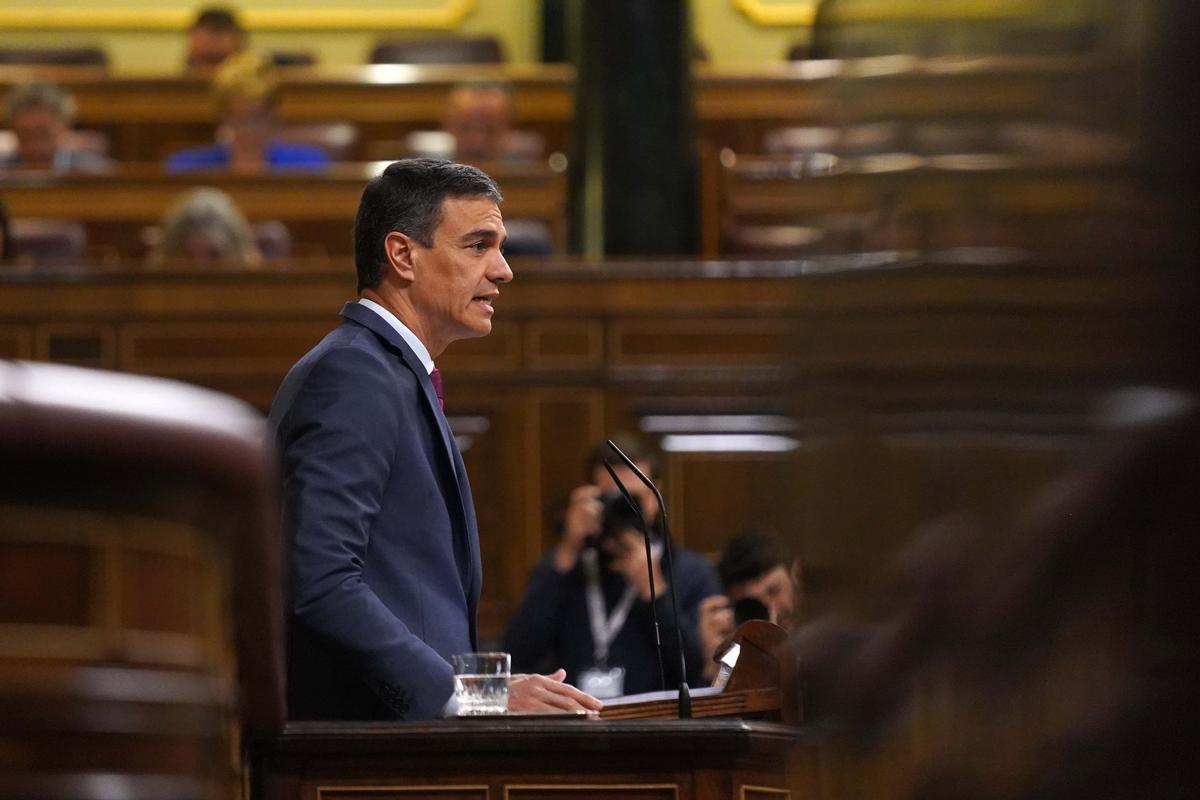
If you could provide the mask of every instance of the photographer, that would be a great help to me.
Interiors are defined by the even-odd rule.
[[[644,541],[637,527],[637,518],[619,494],[603,463],[609,452],[603,443],[593,448],[586,466],[591,483],[577,488],[570,495],[559,542],[534,567],[525,596],[510,623],[504,642],[516,671],[552,661],[567,668],[567,680],[592,695],[603,698],[661,689]],[[720,591],[716,572],[700,555],[674,545],[674,569],[689,684],[697,686],[703,669],[701,648],[696,622],[701,600]],[[658,533],[659,508],[655,496],[626,467],[614,465],[615,471],[639,504],[652,534],[652,564],[668,688],[677,687],[680,681],[674,619]],[[655,478],[653,454],[630,436],[617,436],[613,439],[651,479]]]

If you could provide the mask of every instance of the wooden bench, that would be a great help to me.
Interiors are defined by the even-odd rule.
[[[352,252],[351,232],[354,216],[366,181],[379,169],[371,165],[336,165],[326,172],[264,175],[238,175],[215,172],[168,176],[157,166],[125,166],[112,175],[24,176],[0,176],[0,192],[12,217],[78,220],[86,225],[90,250],[106,260],[137,258],[146,250],[140,234],[148,226],[157,225],[174,200],[196,186],[214,186],[228,193],[250,221],[279,220],[289,226],[295,253],[342,258]],[[566,246],[566,176],[546,166],[483,165],[498,182],[505,196],[502,210],[507,219],[536,219],[548,225],[557,250]]]
[[[1127,89],[1129,65],[1103,58],[1074,56],[960,59],[877,59],[784,63],[744,68],[696,67],[694,89],[698,136],[715,150],[726,147],[745,153],[761,152],[765,132],[782,125],[841,124],[885,118],[952,117],[1055,119],[1111,115],[1131,106],[1119,100]],[[574,119],[573,70],[565,65],[381,65],[357,67],[284,68],[280,110],[285,123],[351,122],[359,127],[358,160],[372,158],[378,142],[399,140],[412,130],[439,128],[446,98],[453,85],[464,80],[507,80],[514,88],[517,126],[543,135],[549,151],[570,152],[570,130]],[[76,67],[38,68],[0,66],[0,90],[36,77],[60,83],[74,93],[79,105],[78,127],[98,129],[110,137],[113,156],[122,161],[158,161],[175,148],[213,140],[213,106],[207,83],[165,75],[112,77],[97,69]],[[1129,121],[1118,116],[1109,123],[1122,126]]]

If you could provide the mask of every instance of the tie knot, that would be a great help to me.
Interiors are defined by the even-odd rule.
[[[429,374],[430,379],[440,406],[444,411],[444,402],[443,385],[440,371],[435,367]]]

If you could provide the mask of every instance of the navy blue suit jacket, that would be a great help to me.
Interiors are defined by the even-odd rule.
[[[285,526],[290,568],[288,636],[288,715],[294,719],[421,719],[439,716],[454,687],[449,656],[476,649],[475,621],[481,582],[479,544],[471,495],[462,461],[423,365],[395,330],[374,311],[354,302],[342,309],[343,322],[292,368],[276,395],[269,419],[282,459]]]

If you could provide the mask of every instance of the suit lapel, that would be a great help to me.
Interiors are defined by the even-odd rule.
[[[458,508],[461,535],[456,543],[460,576],[469,601],[471,638],[473,646],[476,638],[476,608],[481,586],[481,559],[473,504],[464,464],[429,377],[421,361],[395,329],[371,309],[356,302],[347,302],[340,313],[343,317],[366,327],[395,348],[406,365],[417,377],[427,410],[435,420],[454,479],[452,504]]]

